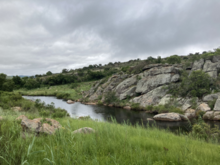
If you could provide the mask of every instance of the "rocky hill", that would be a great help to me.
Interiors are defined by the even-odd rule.
[[[196,117],[199,113],[202,114],[204,119],[215,120],[220,120],[220,92],[211,90],[202,97],[194,97],[189,94],[184,97],[178,96],[174,96],[168,92],[169,90],[169,86],[175,84],[180,84],[182,80],[181,75],[183,71],[186,72],[188,77],[195,71],[201,71],[208,74],[213,80],[217,80],[220,70],[220,56],[211,56],[213,57],[199,59],[189,64],[187,67],[180,64],[152,64],[148,64],[143,67],[141,72],[137,74],[116,74],[110,77],[107,81],[101,80],[97,81],[90,90],[84,93],[84,96],[87,102],[101,102],[105,103],[105,98],[111,95],[117,97],[118,101],[127,100],[126,105],[131,107],[135,104],[139,106],[141,110],[147,110],[148,106],[154,106],[171,104],[177,107],[182,111],[183,115],[179,115],[179,120],[184,120]],[[174,115],[166,113],[165,118],[163,115],[161,118],[155,117],[155,119],[160,120],[166,120],[167,116],[166,115]],[[113,105],[118,106],[120,105],[114,101],[109,104]],[[172,121],[172,117],[167,119]],[[210,105],[211,101],[214,107]]]

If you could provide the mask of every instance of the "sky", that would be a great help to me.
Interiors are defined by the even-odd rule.
[[[56,73],[60,73],[64,68],[69,69],[75,69],[94,64],[106,64],[110,62],[122,62],[137,58],[146,59],[150,56],[155,57],[165,57],[176,54],[180,55],[211,50],[220,46],[220,0],[134,0],[34,0],[0,0],[0,73],[4,73],[8,75],[28,75],[43,74],[49,71]]]

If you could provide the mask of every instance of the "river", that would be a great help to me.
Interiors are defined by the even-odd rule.
[[[79,103],[81,102],[76,102],[73,104],[67,104],[66,101],[61,100],[63,99],[57,99],[56,97],[46,96],[22,96],[26,99],[33,100],[40,99],[43,103],[43,100],[46,104],[50,104],[53,102],[56,108],[60,107],[61,108],[66,110],[72,118],[76,118],[84,116],[90,116],[92,119],[100,121],[110,121],[112,117],[113,118],[119,123],[129,123],[133,125],[137,124],[136,123],[145,125],[150,125],[150,126],[154,125],[162,129],[168,129],[172,131],[172,132],[176,132],[180,130],[186,132],[190,131],[190,127],[188,122],[186,121],[176,122],[154,121],[148,121],[147,118],[151,118],[154,116],[151,114],[147,113],[143,111],[139,111],[127,110],[120,108],[111,107],[94,105],[86,105]],[[208,122],[209,124],[214,125],[214,122]],[[215,124],[220,125],[220,122],[215,122]]]

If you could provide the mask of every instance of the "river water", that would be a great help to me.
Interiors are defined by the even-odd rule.
[[[120,108],[102,106],[94,105],[85,105],[78,102],[76,102],[73,104],[67,104],[66,101],[61,100],[63,99],[57,99],[56,97],[42,96],[23,96],[25,99],[29,99],[35,101],[36,99],[40,99],[43,103],[43,100],[46,104],[50,104],[53,102],[56,108],[60,107],[61,108],[66,110],[72,118],[76,118],[84,116],[89,116],[93,119],[100,121],[111,121],[111,118],[113,118],[119,123],[129,123],[133,125],[138,124],[148,125],[152,126],[153,125],[158,127],[158,128],[171,130],[172,132],[176,132],[180,130],[186,132],[190,131],[190,127],[188,122],[186,121],[176,122],[154,121],[148,121],[147,118],[151,118],[154,116],[151,114],[147,113],[143,111],[137,111],[127,110]],[[214,125],[213,122],[208,122],[212,125]],[[220,125],[220,122],[216,122],[217,125]]]

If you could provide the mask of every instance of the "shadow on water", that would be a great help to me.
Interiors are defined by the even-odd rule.
[[[64,101],[55,97],[41,96],[23,96],[24,98],[29,99],[35,101],[36,99],[40,99],[43,103],[43,101],[47,104],[51,104],[49,103],[53,102],[57,108],[59,107],[66,110],[70,115],[71,117],[75,118],[85,116],[89,116],[93,119],[100,121],[110,121],[113,117],[117,122],[122,124],[126,122],[131,124],[134,125],[138,124],[146,126],[155,126],[159,128],[160,129],[168,129],[171,131],[176,133],[180,131],[186,132],[190,132],[191,128],[190,124],[186,121],[177,122],[155,121],[148,121],[147,118],[153,118],[154,115],[152,114],[147,113],[143,111],[137,111],[127,110],[120,108],[102,106],[92,105],[85,105],[78,102],[77,102],[73,104],[68,104]],[[213,128],[214,124],[216,124],[220,127],[220,122],[216,122],[208,121],[207,123],[211,125]]]

